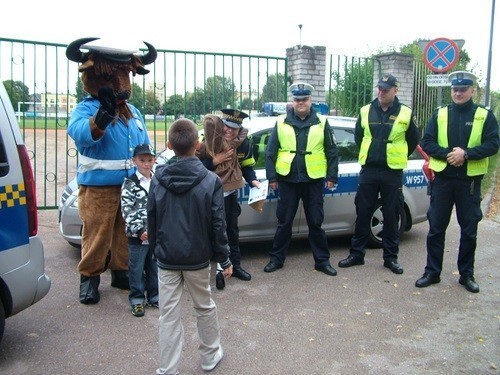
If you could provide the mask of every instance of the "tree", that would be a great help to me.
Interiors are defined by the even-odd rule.
[[[5,80],[3,83],[11,101],[13,107],[16,112],[18,109],[18,103],[22,103],[19,107],[21,112],[25,112],[28,110],[29,106],[28,102],[30,101],[29,88],[21,81]]]
[[[142,88],[136,83],[132,83],[132,89],[131,96],[129,99],[129,103],[133,105],[137,108],[138,108],[140,112],[144,114],[145,103],[146,101],[145,97],[144,97]]]
[[[77,102],[79,102],[83,100],[83,98],[87,96],[88,94],[83,88],[83,84],[81,80],[82,79],[78,79],[76,83],[76,89],[75,87],[76,94],[76,98]]]
[[[262,94],[260,98],[261,106],[266,102],[282,102],[287,101],[287,89],[284,74],[279,73],[277,74],[272,74],[268,76],[265,84],[262,90]]]
[[[144,100],[144,110],[143,114],[156,114],[161,108],[160,109],[161,105],[160,102],[156,96],[154,90],[146,90]]]
[[[217,76],[207,78],[204,89],[205,97],[206,109],[205,113],[212,113],[222,108],[231,107],[235,108],[235,101],[237,97],[235,91],[235,86],[230,78]]]
[[[174,118],[178,118],[179,115],[185,112],[184,109],[184,100],[183,96],[179,94],[175,94],[175,95],[170,96],[167,100],[165,104],[165,114],[167,115],[174,116]]]
[[[346,56],[336,71],[331,73],[331,79],[334,83],[333,87],[329,91],[327,101],[331,110],[333,108],[336,115],[349,116],[356,116],[360,107],[372,100],[373,70],[373,60],[366,58],[359,58],[353,57],[349,58]]]

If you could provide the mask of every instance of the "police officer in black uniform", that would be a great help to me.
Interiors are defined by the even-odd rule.
[[[361,108],[355,129],[355,141],[360,149],[359,162],[362,166],[359,176],[359,183],[355,199],[357,217],[355,225],[355,232],[351,241],[350,253],[348,257],[339,262],[339,267],[348,267],[364,264],[365,249],[370,235],[370,221],[380,195],[384,220],[382,238],[384,267],[389,268],[394,274],[403,274],[403,269],[397,260],[399,251],[399,216],[403,206],[404,200],[402,191],[403,171],[407,164],[407,160],[418,144],[419,134],[411,109],[400,102],[397,95],[399,84],[396,78],[390,74],[383,75],[377,85],[378,90],[377,97],[369,104]]]
[[[326,235],[322,227],[324,216],[323,205],[324,201],[323,188],[333,189],[337,181],[338,169],[338,158],[336,145],[333,139],[330,126],[325,116],[318,115],[312,106],[311,95],[314,88],[309,84],[300,82],[290,85],[289,90],[293,97],[293,108],[289,109],[285,115],[278,116],[276,124],[270,136],[266,151],[266,173],[270,187],[274,190],[278,189],[279,198],[276,213],[278,224],[274,239],[273,247],[270,253],[270,262],[264,267],[264,272],[273,272],[283,267],[291,239],[293,222],[300,200],[302,201],[309,230],[309,240],[313,253],[316,270],[333,277],[338,273],[331,265],[329,260],[330,256]]]
[[[427,263],[423,276],[414,283],[420,288],[439,283],[443,260],[445,239],[445,233],[449,223],[453,207],[455,205],[457,218],[461,231],[457,264],[460,275],[459,282],[468,292],[479,293],[479,286],[474,278],[474,262],[478,223],[482,218],[481,203],[481,181],[488,168],[488,157],[497,154],[499,146],[499,125],[492,111],[474,103],[472,97],[477,76],[465,71],[458,71],[450,74],[452,104],[439,108],[428,122],[421,144],[422,148],[430,157],[430,168],[436,173],[431,185],[430,207],[428,211],[429,229],[427,240]]]

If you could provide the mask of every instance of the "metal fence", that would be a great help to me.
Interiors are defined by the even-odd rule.
[[[152,143],[157,150],[163,150],[169,126],[176,117],[188,117],[199,123],[202,116],[228,106],[242,109],[250,113],[261,111],[264,101],[287,101],[287,58],[186,51],[164,50],[157,47],[158,55],[156,61],[146,67],[151,73],[132,77],[133,87],[131,101],[144,114]],[[84,95],[77,63],[70,61],[66,58],[66,45],[60,44],[0,38],[0,79],[5,83],[17,114],[22,133],[31,156],[38,193],[38,204],[40,208],[56,208],[64,186],[76,175],[77,153],[74,143],[67,135],[66,130],[71,111]],[[326,99],[332,115],[357,116],[360,107],[373,99],[374,59],[331,55],[328,72],[325,81]],[[414,72],[413,107],[419,126],[423,127],[440,99],[437,88],[426,86],[426,75],[431,73],[423,63],[414,62]]]
[[[367,58],[331,55],[328,81],[327,100],[332,114],[342,116],[357,116],[361,107],[374,99],[374,89],[373,85],[375,72],[373,58]],[[411,106],[416,117],[418,126],[422,131],[433,112],[439,104],[449,103],[449,88],[427,87],[427,75],[432,73],[423,62],[413,61],[413,94],[412,103],[404,103]]]
[[[202,115],[228,106],[240,108],[250,113],[261,111],[263,101],[282,101],[286,96],[286,58],[187,51],[163,50],[157,47],[158,55],[157,60],[146,68],[151,71],[146,75],[132,77],[133,89],[131,101],[144,114],[152,143],[157,150],[163,150],[169,126],[176,117],[188,117],[198,122]],[[40,208],[55,208],[64,187],[75,175],[77,156],[75,145],[67,135],[66,130],[71,111],[83,95],[77,63],[68,60],[65,54],[67,45],[41,42],[0,38],[0,78],[5,84],[14,106],[25,141],[31,156],[38,192],[38,204]]]

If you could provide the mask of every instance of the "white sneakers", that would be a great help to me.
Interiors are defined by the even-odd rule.
[[[201,366],[202,370],[207,371],[212,371],[218,364],[222,359],[223,357],[223,351],[222,346],[219,346],[219,348],[217,352],[215,354],[212,360],[213,361],[211,361],[207,363],[202,363]]]

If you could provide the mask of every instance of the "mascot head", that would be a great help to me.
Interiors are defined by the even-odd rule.
[[[157,55],[157,51],[151,44],[144,42],[148,49],[147,53],[140,55],[136,55],[133,51],[88,44],[100,38],[82,38],[76,40],[69,44],[66,50],[66,55],[69,60],[80,63],[79,70],[82,74],[82,81],[84,90],[92,96],[97,98],[98,94],[100,88],[107,87],[112,89],[117,99],[117,108],[119,116],[125,121],[133,117],[126,103],[131,94],[131,86],[130,73],[144,75],[150,72],[144,66],[155,62]],[[88,52],[81,52],[82,48],[88,50]]]

